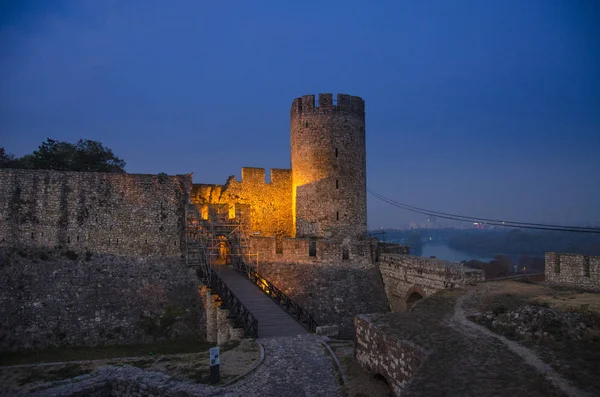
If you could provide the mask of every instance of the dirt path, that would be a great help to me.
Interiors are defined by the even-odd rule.
[[[474,323],[467,319],[463,305],[466,299],[472,296],[473,291],[459,297],[456,301],[452,320],[462,326],[462,331],[471,330],[471,336],[478,337],[477,333],[496,339],[502,343],[512,352],[516,354],[543,376],[557,388],[570,397],[583,397],[592,396],[575,387],[551,368],[551,366],[542,361],[536,353],[529,349],[519,344],[493,332],[482,326]]]

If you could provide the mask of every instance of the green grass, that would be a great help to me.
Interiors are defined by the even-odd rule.
[[[7,352],[0,352],[0,366],[53,362],[86,360],[105,359],[109,359],[123,357],[136,357],[184,353],[193,353],[205,351],[214,346],[214,344],[204,341],[192,339],[181,339],[179,340],[149,344],[126,345],[99,347],[67,347],[35,351]],[[227,350],[237,346],[237,344],[229,346],[224,346],[222,350]]]

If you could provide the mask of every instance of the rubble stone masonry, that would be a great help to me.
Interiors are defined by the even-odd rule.
[[[353,319],[356,314],[365,313],[388,312],[389,308],[378,269],[374,266],[360,266],[348,264],[276,263],[259,261],[258,272],[305,309],[314,313],[316,322],[319,326],[338,325],[341,335],[348,336],[354,335]]]
[[[600,256],[589,256],[572,254],[548,252],[545,256],[545,279],[547,282],[567,285],[588,289],[600,291]]]
[[[386,379],[394,396],[400,396],[405,386],[421,365],[428,355],[427,351],[419,346],[406,340],[402,340],[379,329],[371,319],[378,315],[357,315],[354,321],[356,331],[355,336],[355,357],[359,364],[371,374],[379,374]]]
[[[45,249],[4,249],[0,250],[0,279],[3,285],[0,289],[0,350],[37,349],[72,345],[77,346],[88,346],[151,342],[168,338],[189,337],[202,337],[205,333],[205,321],[195,273],[191,269],[183,267],[178,258],[127,257],[103,254],[77,254],[73,252]]]
[[[180,256],[185,239],[185,208],[191,186],[191,175],[174,176],[83,172],[62,172],[47,170],[30,170],[0,169],[0,246],[64,247],[71,250],[134,256]]]
[[[352,240],[364,237],[367,231],[366,212],[366,156],[365,133],[365,102],[360,97],[341,94],[337,94],[337,102],[334,103],[332,94],[320,94],[316,104],[314,95],[306,95],[295,99],[292,104],[290,121],[291,155],[295,204],[296,237],[320,237]]]

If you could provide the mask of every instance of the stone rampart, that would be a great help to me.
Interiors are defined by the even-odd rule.
[[[410,341],[398,339],[377,328],[375,324],[371,322],[372,315],[357,315],[354,320],[355,328],[355,358],[362,367],[373,375],[379,374],[386,379],[394,396],[400,396],[405,386],[428,356],[428,351]]]
[[[185,239],[185,209],[191,185],[191,175],[180,175],[176,176],[102,173],[88,172],[62,172],[46,170],[28,170],[0,169],[0,246],[64,247],[70,250],[122,255],[157,256],[180,256]]]
[[[371,242],[367,240],[357,241],[346,243],[334,240],[325,239],[289,238],[278,239],[275,237],[252,237],[250,240],[250,253],[258,253],[258,262],[263,261],[290,264],[345,264],[349,266],[371,266],[372,262],[371,253]]]
[[[317,324],[321,326],[338,325],[341,335],[348,336],[353,334],[353,319],[356,314],[363,313],[388,312],[389,308],[380,275],[376,267],[372,266],[368,267],[351,266],[343,264],[334,265],[303,263],[271,263],[259,261],[258,272],[305,309],[314,313]]]
[[[582,288],[596,290],[600,290],[600,256],[589,256],[572,254],[548,252],[545,256],[545,280],[551,283],[562,284]]]
[[[0,253],[0,278],[2,282],[0,289],[0,350],[36,349],[65,346],[90,346],[150,342],[167,338],[190,337],[200,337],[205,333],[204,316],[195,272],[182,266],[178,258],[144,258],[107,255],[77,255],[74,251],[2,249]]]
[[[438,291],[484,280],[484,271],[468,268],[462,264],[438,259],[396,254],[381,254],[379,258],[379,267],[385,287],[385,292],[392,311],[402,311],[407,309],[414,301],[431,295]]]
[[[204,219],[223,220],[241,217],[244,222],[249,225],[249,232],[262,236],[273,236],[278,235],[290,237],[294,235],[294,226],[292,214],[292,181],[291,170],[283,169],[272,169],[270,183],[265,182],[265,170],[261,168],[254,168],[244,167],[242,171],[242,179],[239,183],[234,176],[230,177],[224,185],[194,184],[190,196],[191,203],[197,206]]]

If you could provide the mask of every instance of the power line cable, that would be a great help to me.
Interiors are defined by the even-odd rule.
[[[583,230],[591,230],[600,232],[600,228],[581,227],[577,226],[571,226],[548,224],[544,224],[532,223],[516,221],[509,221],[494,219],[474,217],[453,214],[430,210],[425,209],[413,206],[395,201],[386,197],[386,199],[396,204],[409,208],[420,211],[425,211],[429,212],[433,215],[437,215],[452,216],[463,218],[466,220],[479,221],[477,222],[486,223],[483,221],[495,222],[499,222],[505,224],[524,225],[531,226],[535,226],[555,228],[563,228]],[[382,197],[385,197],[373,191],[368,189],[369,192],[374,195],[378,195]]]
[[[466,222],[476,222],[495,226],[514,227],[529,229],[555,231],[589,233],[600,233],[600,228],[592,228],[573,226],[569,226],[545,224],[541,224],[512,221],[507,221],[485,218],[478,218],[429,210],[413,206],[395,201],[371,190],[366,190],[375,197],[389,204],[405,210],[422,214],[448,219]]]

